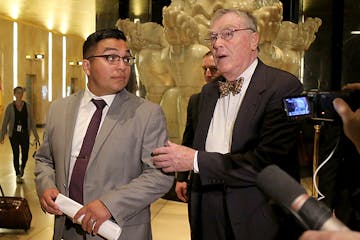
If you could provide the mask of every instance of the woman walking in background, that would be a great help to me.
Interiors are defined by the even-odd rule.
[[[21,183],[23,182],[22,178],[28,157],[29,148],[30,130],[32,130],[36,142],[39,142],[39,137],[36,128],[30,105],[24,101],[22,99],[24,93],[24,89],[18,85],[13,91],[15,97],[15,101],[7,105],[3,119],[2,126],[0,134],[0,143],[3,144],[5,135],[7,133],[9,137],[13,153],[13,163],[16,174],[16,182]],[[21,166],[19,162],[20,146],[21,148]]]

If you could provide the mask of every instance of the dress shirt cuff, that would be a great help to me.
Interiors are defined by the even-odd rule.
[[[194,157],[194,161],[193,168],[195,173],[199,173],[198,158],[197,159],[198,153],[198,151],[196,151]]]

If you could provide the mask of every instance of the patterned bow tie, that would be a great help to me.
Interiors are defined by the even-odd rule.
[[[244,78],[242,77],[237,80],[233,81],[230,82],[230,81],[223,82],[219,81],[218,84],[219,86],[220,98],[226,96],[230,94],[230,91],[234,96],[240,92],[243,84]]]

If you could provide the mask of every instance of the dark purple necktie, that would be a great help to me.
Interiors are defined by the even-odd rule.
[[[69,194],[70,198],[82,204],[83,202],[83,185],[84,177],[87,166],[93,147],[95,140],[99,127],[101,121],[102,113],[103,108],[106,106],[106,102],[103,100],[98,100],[92,99],[91,101],[95,104],[97,109],[92,117],[87,129],[81,148],[79,155],[76,160],[73,170],[70,183],[69,190]]]

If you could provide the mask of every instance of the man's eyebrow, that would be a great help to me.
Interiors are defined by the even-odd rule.
[[[117,50],[119,50],[117,48],[105,47],[104,52],[106,51]]]
[[[213,29],[211,29],[207,32],[211,33],[209,34],[213,33],[215,34],[224,30],[234,29],[235,28],[239,28],[239,27],[233,24],[226,24],[226,25],[222,27],[222,28],[217,31],[216,31]]]
[[[105,47],[104,51],[103,52],[115,50],[113,51],[119,51],[119,49],[110,47]],[[131,49],[126,49],[125,51],[129,54],[131,55],[130,50]]]

